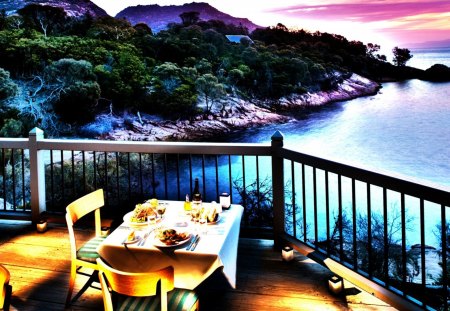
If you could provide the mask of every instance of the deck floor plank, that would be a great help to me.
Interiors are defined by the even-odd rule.
[[[214,311],[243,310],[251,311],[262,310],[278,311],[295,310],[358,310],[391,311],[396,310],[372,296],[355,288],[352,284],[346,282],[346,288],[351,295],[334,296],[327,290],[327,279],[332,275],[330,271],[309,259],[297,253],[293,262],[282,262],[280,252],[274,251],[273,241],[241,238],[239,242],[237,274],[237,289],[231,289],[220,279],[221,273],[215,274],[197,289],[200,296],[201,311]],[[68,285],[70,264],[69,243],[66,227],[60,224],[50,224],[48,232],[36,233],[29,223],[0,220],[0,263],[4,264],[12,274],[10,283],[13,287],[11,310],[29,311],[40,310],[77,310],[81,311],[94,310],[103,310],[103,302],[99,289],[90,288],[68,309],[63,308]],[[83,239],[88,239],[93,231],[81,229],[76,232]],[[86,279],[84,276],[76,276],[75,292],[81,287]]]

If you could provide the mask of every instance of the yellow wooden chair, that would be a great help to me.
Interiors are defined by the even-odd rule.
[[[0,264],[0,310],[8,311],[9,310],[12,288],[10,284],[9,286],[10,277],[10,273],[4,266]]]
[[[78,299],[87,288],[91,286],[94,281],[98,281],[98,268],[96,260],[99,256],[96,250],[98,245],[106,238],[101,236],[101,224],[100,209],[104,204],[104,195],[102,189],[99,189],[76,200],[67,206],[66,211],[66,218],[71,248],[71,266],[69,286],[66,302],[66,306],[70,305],[70,303]],[[76,236],[74,232],[74,226],[77,221],[84,216],[92,212],[94,212],[95,220],[95,236],[79,248],[78,248]],[[77,273],[82,275],[89,276],[88,280],[79,292],[72,298],[75,281]],[[88,268],[94,270],[91,274],[84,272],[81,268]]]
[[[174,311],[196,311],[199,307],[199,302],[197,294],[193,291],[174,288],[174,271],[172,265],[154,272],[131,273],[117,270],[111,267],[99,258],[97,262],[100,270],[99,275],[101,285],[105,311],[122,310],[151,310]]]

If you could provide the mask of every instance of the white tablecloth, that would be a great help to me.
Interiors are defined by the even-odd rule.
[[[131,230],[125,222],[110,234],[98,248],[99,255],[114,268],[125,271],[132,272],[154,271],[170,265],[174,267],[174,280],[176,288],[194,289],[213,273],[217,269],[221,268],[224,275],[233,289],[236,284],[236,264],[240,225],[243,212],[243,206],[233,204],[229,210],[224,210],[219,216],[219,221],[215,224],[208,225],[206,234],[200,232],[200,240],[194,251],[186,250],[188,243],[172,248],[155,247],[153,234],[149,235],[144,245],[138,243],[125,245],[123,243]],[[163,201],[168,203],[163,222],[158,223],[172,228],[176,224],[184,221],[189,225],[175,230],[187,230],[195,234],[197,229],[191,221],[186,221],[188,219],[184,216],[183,202],[175,201]],[[144,226],[141,230],[137,229],[136,234],[141,237],[148,229]]]

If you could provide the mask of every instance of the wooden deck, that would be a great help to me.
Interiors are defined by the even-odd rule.
[[[273,241],[240,238],[238,254],[237,286],[234,290],[223,286],[214,276],[198,288],[201,310],[272,310],[396,310],[381,301],[345,282],[345,294],[337,297],[330,294],[327,288],[327,280],[331,275],[330,271],[307,258],[296,253],[294,262],[282,262],[280,253],[273,250]],[[38,234],[29,222],[24,222],[0,220],[0,263],[4,264],[11,272],[11,284],[13,288],[11,310],[63,310],[69,276],[69,244],[66,226],[51,223],[47,232]],[[91,288],[75,303],[68,310],[103,310],[101,291]],[[84,276],[77,276],[76,291],[82,284]],[[80,230],[79,233],[86,237],[92,233],[87,230]]]

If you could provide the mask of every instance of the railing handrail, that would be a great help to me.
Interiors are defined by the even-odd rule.
[[[248,143],[214,143],[192,142],[146,142],[122,141],[76,140],[46,139],[38,143],[39,150],[62,150],[85,151],[112,152],[130,152],[143,153],[147,152],[156,153],[169,153],[173,154],[180,153],[203,154],[224,154],[253,155],[270,155],[270,144]]]
[[[314,167],[318,167],[331,173],[335,173],[349,178],[353,178],[357,180],[403,193],[411,196],[415,196],[419,193],[422,198],[428,201],[450,206],[450,187],[411,177],[402,175],[397,173],[388,172],[383,172],[347,164],[341,163],[292,150],[285,148],[279,149],[279,155],[285,159],[300,162]]]

